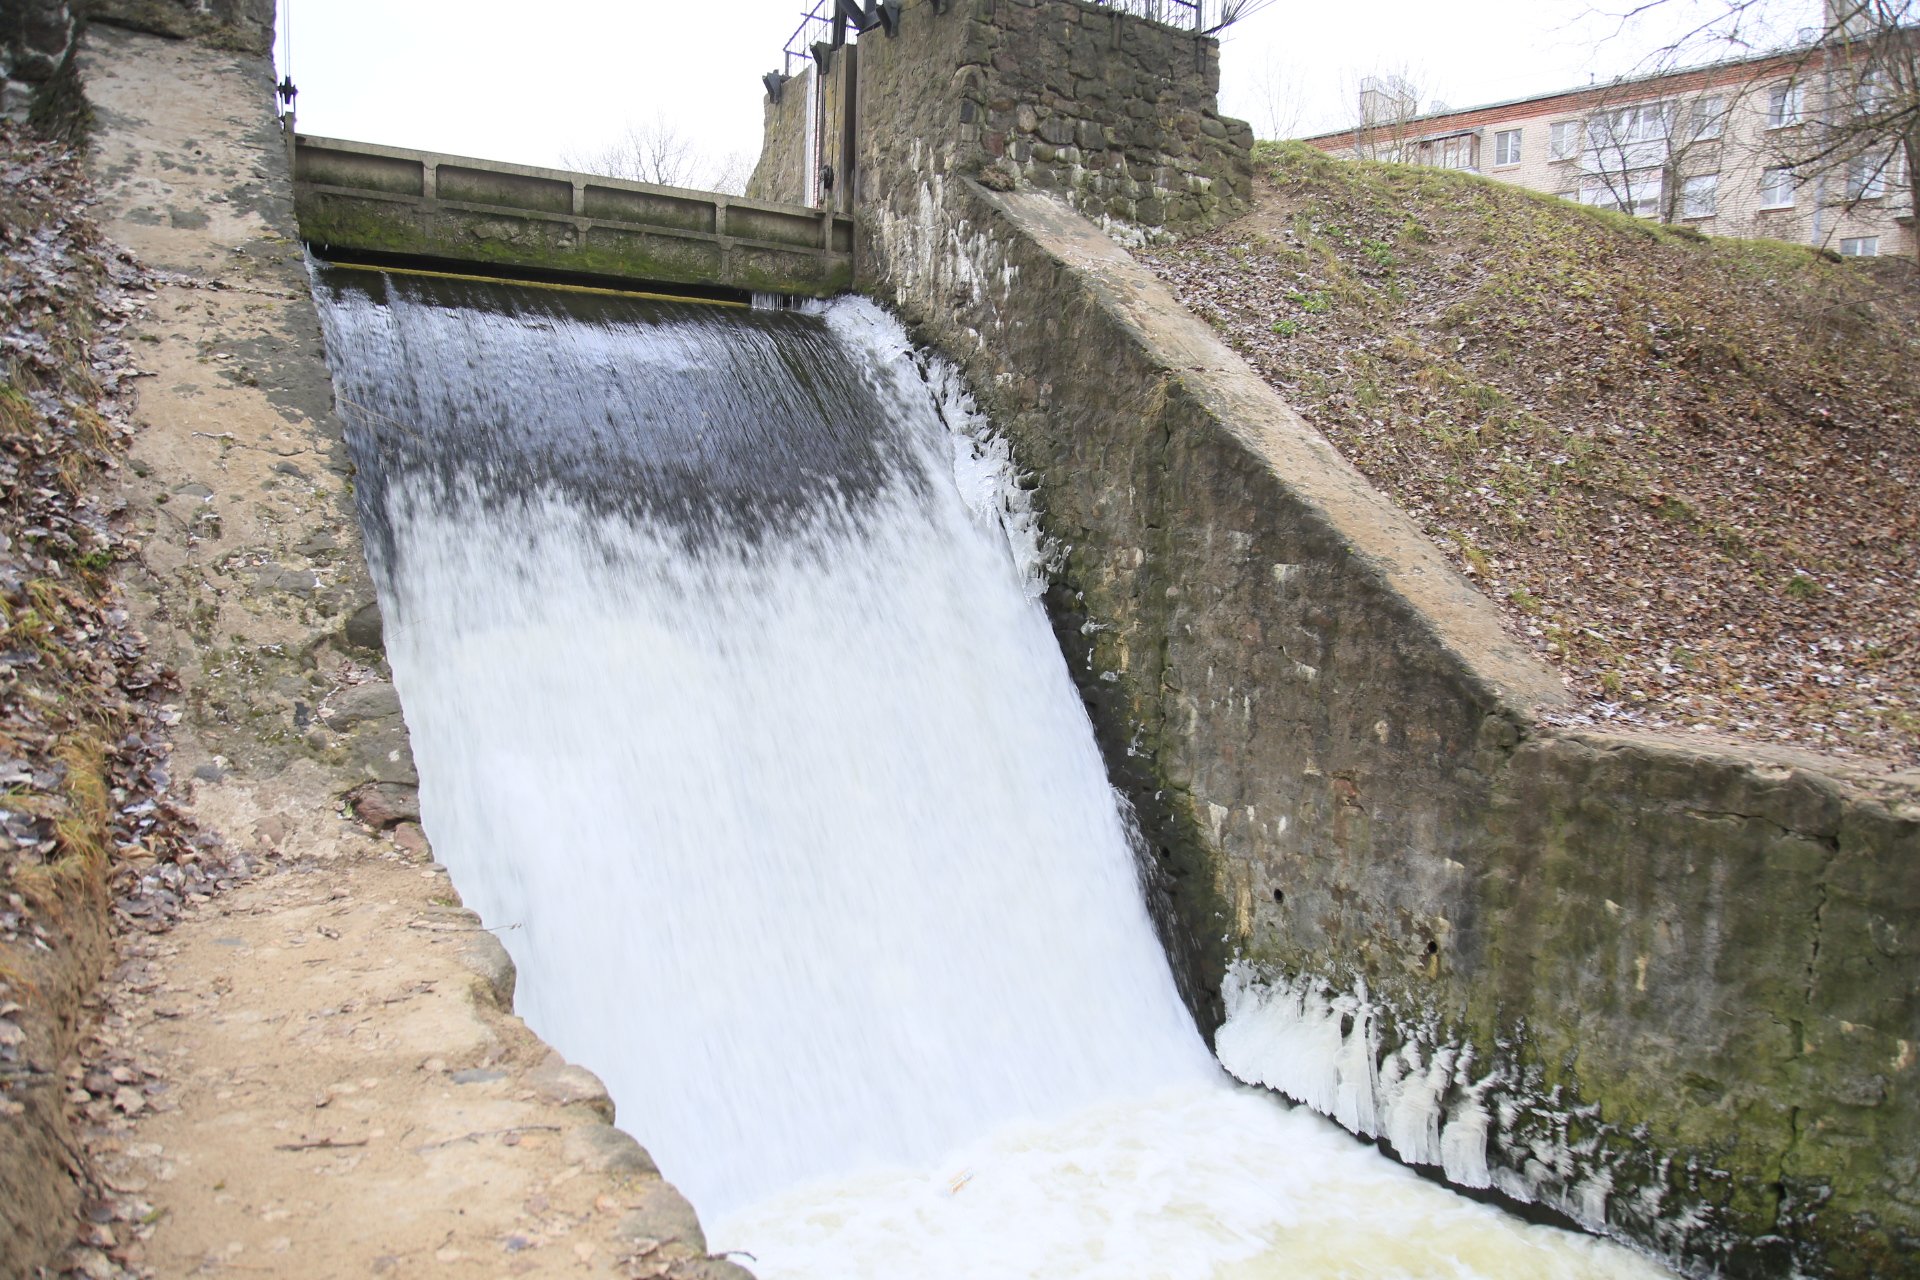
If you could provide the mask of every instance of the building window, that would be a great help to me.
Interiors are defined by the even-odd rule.
[[[1495,132],[1495,165],[1513,165],[1520,163],[1522,131],[1518,129]]]
[[[1773,86],[1769,91],[1768,128],[1782,128],[1800,124],[1802,119],[1802,87],[1793,81]]]
[[[1847,164],[1846,199],[1856,202],[1881,200],[1886,195],[1891,157],[1888,153],[1857,156]]]
[[[1667,103],[1649,103],[1597,113],[1588,123],[1588,147],[1597,151],[1610,147],[1624,147],[1636,144],[1664,141],[1668,137],[1672,107]]]
[[[1791,170],[1786,168],[1775,168],[1764,171],[1760,187],[1760,206],[1762,210],[1793,208],[1795,196],[1795,181]]]
[[[1698,139],[1717,139],[1723,135],[1727,114],[1727,100],[1718,94],[1695,99],[1691,108],[1691,124],[1693,136]]]
[[[1578,120],[1552,122],[1550,126],[1549,159],[1562,160],[1574,158],[1579,152],[1581,145],[1582,124]]]
[[[1580,193],[1580,201],[1585,204],[1619,211],[1641,217],[1657,217],[1660,213],[1663,186],[1660,176],[1656,175],[1627,178],[1616,177],[1593,180]]]
[[[1873,257],[1878,255],[1878,236],[1870,237],[1844,238],[1839,241],[1839,251],[1842,256]]]
[[[1855,84],[1855,105],[1861,114],[1874,115],[1886,110],[1892,104],[1892,96],[1886,78],[1878,68],[1869,68],[1862,72]]]
[[[1716,216],[1718,174],[1709,174],[1686,178],[1682,188],[1682,218],[1687,219],[1700,219]]]
[[[1454,170],[1473,170],[1477,169],[1475,153],[1476,138],[1471,134],[1461,134],[1430,141],[1423,144],[1425,162],[1436,167]]]
[[[1588,120],[1586,130],[1589,152],[1583,163],[1591,171],[1624,173],[1661,164],[1669,153],[1668,141],[1674,120],[1674,103],[1658,102],[1598,112]]]

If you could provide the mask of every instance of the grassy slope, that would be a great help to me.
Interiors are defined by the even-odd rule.
[[[1847,262],[1781,243],[1706,239],[1456,173],[1331,159],[1305,147],[1263,145],[1255,212],[1209,234],[1142,256],[1501,605],[1509,626],[1557,666],[1587,704],[1577,718],[1722,732],[1868,759],[1920,763],[1920,281],[1908,261]]]

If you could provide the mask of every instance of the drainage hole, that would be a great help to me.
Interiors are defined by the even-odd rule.
[[[1283,904],[1285,901],[1285,895],[1283,890],[1279,888],[1275,888],[1272,892],[1273,899],[1278,904]]]

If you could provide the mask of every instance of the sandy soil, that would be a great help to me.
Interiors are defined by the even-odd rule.
[[[187,703],[174,758],[195,818],[245,854],[259,874],[231,892],[196,902],[171,930],[125,935],[91,1048],[96,1091],[87,1144],[112,1196],[93,1207],[77,1265],[84,1275],[120,1275],[121,1264],[163,1275],[602,1274],[725,1278],[747,1273],[707,1255],[695,1215],[632,1139],[610,1125],[612,1106],[591,1074],[560,1061],[510,1011],[512,970],[498,941],[465,910],[410,816],[415,774],[382,659],[349,636],[371,600],[350,503],[350,468],[339,438],[298,244],[289,238],[288,186],[264,63],[186,43],[96,27],[83,66],[100,121],[93,160],[101,224],[163,281],[132,335],[143,379],[127,499],[144,541],[142,569],[123,584],[156,653],[180,670]],[[362,823],[341,799],[365,784],[380,784],[393,812]]]

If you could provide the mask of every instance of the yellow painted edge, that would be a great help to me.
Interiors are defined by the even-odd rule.
[[[323,259],[326,265],[333,268],[517,286],[642,299],[749,309],[751,304],[732,300],[703,298],[606,287],[534,281],[483,275],[337,261]]]

